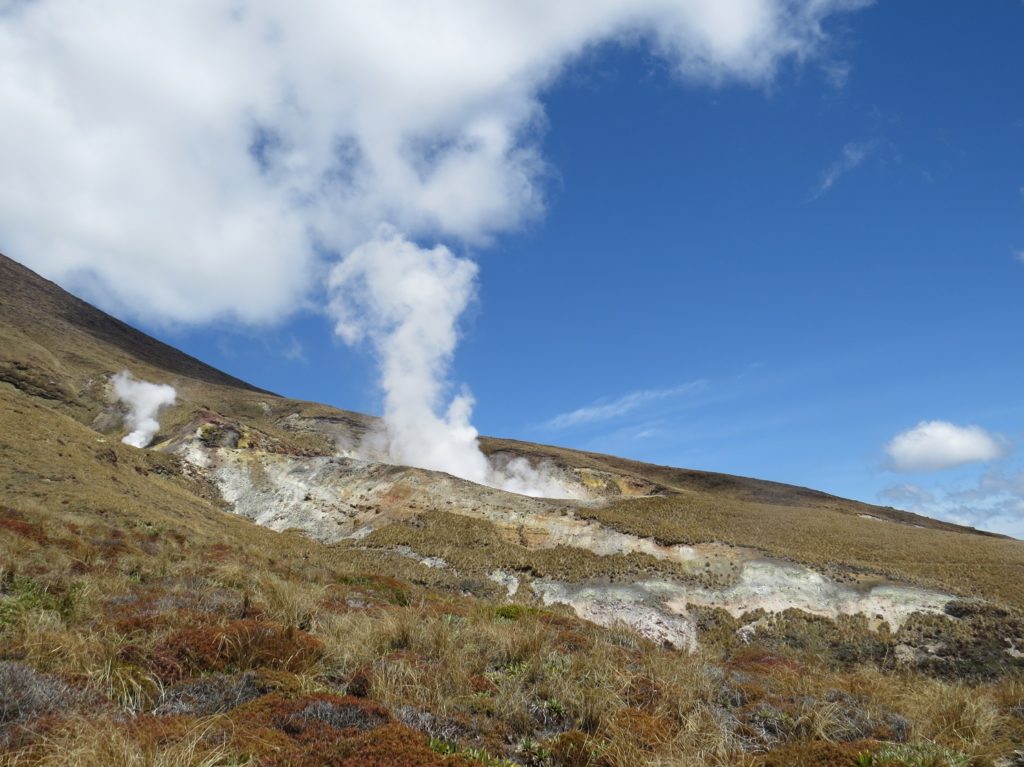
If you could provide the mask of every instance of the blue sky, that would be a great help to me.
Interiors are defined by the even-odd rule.
[[[783,56],[770,77],[682,77],[670,59],[629,36],[588,45],[535,91],[544,115],[527,126],[545,164],[535,187],[544,196],[543,212],[477,237],[414,236],[425,247],[440,241],[480,266],[475,299],[459,320],[460,343],[447,377],[452,386],[469,385],[477,401],[472,422],[483,433],[617,454],[646,461],[773,479],[873,502],[895,505],[1024,537],[1024,364],[1024,4],[1011,0],[881,3],[822,20],[829,39],[803,61]],[[307,306],[254,326],[234,318],[183,322],[133,313],[144,329],[227,371],[279,393],[372,413],[383,408],[376,357],[366,344],[347,345],[331,332],[335,323],[312,291]],[[949,454],[926,471],[885,451],[895,436],[934,421],[981,429],[990,450],[938,445]]]

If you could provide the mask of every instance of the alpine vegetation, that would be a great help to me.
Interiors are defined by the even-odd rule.
[[[139,448],[147,447],[159,429],[157,416],[162,409],[175,403],[176,391],[174,387],[166,384],[157,384],[135,379],[128,370],[124,370],[113,377],[112,382],[117,399],[128,407],[125,423],[130,432],[121,439],[123,443]]]

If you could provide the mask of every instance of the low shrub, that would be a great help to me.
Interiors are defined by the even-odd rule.
[[[930,742],[918,742],[905,744],[886,744],[871,752],[871,758],[867,762],[867,767],[967,767],[973,763],[968,756],[958,751]]]
[[[599,739],[578,730],[571,730],[560,735],[551,743],[550,750],[553,762],[561,767],[603,767],[604,763],[601,759],[602,743]]]
[[[814,742],[793,742],[777,747],[763,757],[758,767],[860,767],[859,760],[866,751],[874,746],[870,743],[833,743],[822,741]],[[881,763],[870,762],[872,765]]]
[[[6,724],[28,721],[40,716],[64,710],[74,705],[76,696],[65,683],[55,677],[39,673],[25,664],[9,661],[0,661],[0,732]]]
[[[163,691],[161,698],[153,713],[159,715],[185,715],[202,716],[226,713],[242,705],[282,688],[284,681],[273,679],[268,675],[248,671],[237,675],[214,674],[187,681]]]
[[[208,626],[184,629],[174,633],[155,647],[152,666],[163,681],[176,681],[195,674],[214,672],[233,672],[262,668],[279,669],[297,673],[307,670],[323,656],[323,645],[319,640],[301,630],[270,622],[240,620],[217,627]]]
[[[276,748],[259,761],[262,766],[273,767],[470,767],[470,762],[457,755],[442,755],[432,751],[426,736],[396,722],[388,710],[364,699],[323,694],[294,697],[274,693],[234,710],[232,718],[250,728],[261,726],[286,737],[286,741],[276,740]]]
[[[497,619],[512,621],[516,621],[522,616],[525,611],[521,605],[515,604],[503,604],[494,609],[494,614]]]
[[[26,613],[37,611],[49,611],[57,613],[63,621],[72,617],[78,604],[79,589],[73,584],[64,588],[55,588],[44,585],[34,578],[16,575],[9,570],[0,587],[0,629],[16,623]]]

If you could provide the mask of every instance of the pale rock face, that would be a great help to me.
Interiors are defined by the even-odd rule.
[[[491,572],[487,577],[492,581],[505,588],[509,598],[514,597],[518,591],[520,583],[519,578],[512,574],[500,569]]]
[[[725,575],[730,585],[718,589],[699,585],[699,579],[651,579],[628,582],[564,582],[492,570],[486,577],[504,588],[511,599],[525,586],[545,605],[565,604],[581,617],[604,626],[624,624],[654,642],[688,650],[697,647],[697,631],[687,605],[722,607],[737,617],[759,608],[771,614],[794,608],[825,617],[863,614],[875,628],[885,621],[894,631],[914,612],[939,613],[953,597],[935,591],[883,582],[857,588],[841,583],[807,567],[764,558],[759,551],[721,544],[671,545],[613,530],[577,513],[600,500],[559,500],[529,497],[482,486],[441,473],[365,461],[342,455],[309,457],[247,449],[205,446],[197,436],[178,443],[175,449],[190,464],[213,481],[235,513],[276,530],[297,529],[324,541],[360,540],[375,529],[433,511],[443,511],[490,522],[508,542],[530,549],[580,548],[601,556],[640,554],[681,567],[683,572]],[[609,493],[625,488],[619,497],[640,488],[632,478],[616,478],[593,472],[560,470],[560,482],[578,482],[579,495],[594,499],[597,487]],[[395,551],[429,568],[453,569],[450,563],[403,546]],[[325,429],[340,446],[349,438],[348,425],[331,422]],[[742,627],[752,637],[757,625]]]
[[[811,569],[791,564],[759,559],[744,563],[737,584],[722,590],[693,589],[665,605],[674,612],[685,613],[687,603],[723,607],[736,617],[758,608],[773,613],[796,608],[812,614],[835,618],[842,614],[851,615],[862,614],[872,619],[886,621],[894,631],[914,612],[941,613],[952,596],[914,587],[882,584],[863,592],[832,580]]]
[[[952,597],[941,593],[907,586],[879,585],[863,593],[833,581],[810,569],[766,560],[754,560],[743,565],[738,583],[725,589],[712,589],[665,580],[647,580],[626,584],[587,583],[575,584],[545,579],[534,580],[533,587],[546,605],[559,603],[571,606],[579,616],[607,626],[620,621],[631,625],[642,635],[655,641],[692,649],[697,643],[696,628],[688,613],[688,604],[722,608],[737,617],[759,608],[774,614],[794,607],[812,614],[833,618],[843,615],[864,615],[879,624],[882,619],[895,631],[914,612],[941,613]],[[755,634],[757,624],[749,624],[740,629],[746,642]]]
[[[434,569],[445,569],[449,568],[449,564],[444,558],[432,556],[425,557],[421,556],[410,547],[406,546],[399,546],[393,550],[400,555],[416,560],[421,564],[426,567]]]
[[[674,614],[664,608],[664,597],[674,592],[673,585],[665,582],[645,582],[637,584],[573,584],[539,578],[533,584],[534,591],[539,594],[545,605],[564,604],[571,606],[578,616],[606,627],[624,624],[651,641],[678,649],[693,650],[697,647],[696,626],[687,617]]]

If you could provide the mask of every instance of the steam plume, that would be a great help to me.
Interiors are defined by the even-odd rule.
[[[468,480],[525,494],[565,497],[567,489],[522,459],[493,467],[478,446],[478,433],[470,421],[474,400],[466,387],[450,398],[447,375],[458,339],[458,319],[476,295],[477,266],[470,260],[456,256],[442,244],[428,250],[408,240],[392,228],[382,227],[375,238],[354,250],[332,269],[329,284],[336,333],[351,345],[366,339],[372,344],[380,365],[380,381],[384,394],[384,429],[368,438],[359,449],[365,457],[450,473]]]
[[[157,384],[134,379],[129,371],[125,370],[114,376],[112,380],[115,394],[120,401],[128,406],[129,412],[125,419],[126,425],[132,431],[121,439],[123,443],[139,448],[147,447],[159,429],[159,423],[156,418],[160,410],[175,403],[176,391],[174,387],[164,384]]]

